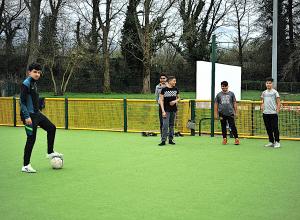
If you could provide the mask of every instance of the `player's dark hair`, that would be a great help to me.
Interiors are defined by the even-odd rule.
[[[174,76],[169,76],[167,79],[168,83],[169,82],[174,79],[176,79],[176,77]]]
[[[28,71],[32,71],[34,69],[40,71],[42,70],[42,66],[38,63],[31,63],[28,67]]]
[[[226,81],[222,81],[221,84],[221,86],[228,86],[228,82]]]
[[[267,79],[266,77],[266,82],[273,82],[273,78],[269,77]]]
[[[168,77],[165,73],[161,73],[160,76],[161,78],[162,76],[166,77],[167,80],[168,78]]]

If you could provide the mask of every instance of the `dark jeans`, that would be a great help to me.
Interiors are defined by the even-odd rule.
[[[24,120],[23,123],[24,123],[27,136],[27,139],[24,151],[24,166],[28,165],[30,162],[31,153],[36,140],[37,128],[39,126],[46,131],[47,131],[48,153],[48,154],[53,153],[53,149],[56,130],[55,126],[46,116],[41,113],[35,113],[30,115],[32,121],[32,125],[26,125]]]
[[[263,114],[263,118],[264,122],[267,132],[269,139],[270,142],[273,143],[274,143],[274,139],[277,143],[278,142],[280,141],[279,136],[278,119],[278,115],[276,114]]]
[[[162,114],[162,110],[160,104],[159,106],[159,114],[160,128],[160,132],[162,136],[163,119]]]
[[[169,138],[169,142],[171,140],[173,140],[174,136],[174,126],[175,122],[176,112],[166,112],[166,118],[163,118],[163,122],[162,133],[161,141],[166,141],[167,137]]]
[[[227,138],[227,121],[229,125],[229,126],[231,129],[232,133],[234,137],[234,138],[238,138],[237,128],[236,128],[235,124],[234,115],[228,116],[224,116],[226,115],[219,114],[222,130],[222,134],[223,138]]]

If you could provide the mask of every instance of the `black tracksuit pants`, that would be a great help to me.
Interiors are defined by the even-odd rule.
[[[161,106],[159,104],[159,114],[160,128],[160,133],[162,134],[163,121],[162,112]]]
[[[23,123],[24,123],[27,136],[27,139],[24,151],[24,166],[28,165],[30,162],[31,153],[36,140],[37,128],[39,126],[46,131],[47,131],[48,153],[48,154],[53,153],[53,149],[56,130],[56,128],[54,124],[44,115],[42,113],[38,112],[39,113],[30,113],[31,121],[32,119],[32,124],[30,125],[26,125],[24,120]]]
[[[263,114],[263,118],[264,122],[267,132],[269,138],[269,142],[274,143],[274,141],[278,142],[280,141],[279,136],[278,119],[278,115],[276,114]]]
[[[219,114],[221,125],[222,130],[222,134],[223,138],[227,138],[227,121],[229,125],[229,126],[231,129],[232,133],[234,137],[234,138],[238,138],[237,128],[236,128],[235,124],[234,115],[230,116],[226,116],[221,114]]]

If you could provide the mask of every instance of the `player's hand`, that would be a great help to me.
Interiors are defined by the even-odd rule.
[[[236,119],[238,119],[238,114],[235,114],[234,117]]]
[[[219,116],[217,115],[215,115],[214,118],[215,120],[219,120]]]
[[[176,104],[178,102],[175,100],[173,101],[171,101],[170,104],[172,106]]]
[[[25,122],[27,125],[31,125],[32,123],[32,122],[31,118],[27,118],[26,120],[25,118]]]
[[[162,117],[164,118],[168,117],[167,116],[166,112],[162,112]]]
[[[264,111],[264,106],[262,104],[260,109],[262,110],[260,111]]]

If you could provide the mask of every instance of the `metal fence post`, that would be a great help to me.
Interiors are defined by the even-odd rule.
[[[190,100],[191,108],[191,120],[194,124],[195,122],[195,100]],[[195,129],[191,129],[191,136],[195,136]]]
[[[68,129],[68,123],[69,125],[68,120],[68,98],[65,98],[65,129]]]
[[[124,115],[124,132],[127,132],[127,100],[125,97],[123,100]]]
[[[254,136],[254,105],[255,104],[251,103],[251,135]]]
[[[16,98],[17,97],[13,96],[13,124],[15,128],[17,123],[16,114]]]
[[[215,72],[216,54],[216,35],[213,35],[212,38],[212,52],[211,56],[212,66],[211,83],[211,137],[214,137],[214,107],[215,89]]]

